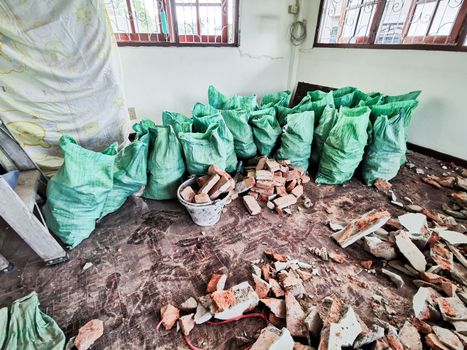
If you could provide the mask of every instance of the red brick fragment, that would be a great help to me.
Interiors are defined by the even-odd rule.
[[[73,342],[78,350],[85,350],[92,346],[95,341],[103,335],[104,328],[103,321],[97,319],[93,319],[80,328],[78,334]]]
[[[190,203],[194,201],[194,198],[196,194],[192,188],[191,186],[186,186],[181,192],[180,190],[180,195],[185,201],[190,202]]]
[[[172,328],[175,324],[179,318],[180,314],[180,310],[174,306],[170,304],[166,304],[168,305],[163,306],[160,311],[161,315],[161,322],[165,329],[168,330]]]
[[[237,300],[235,296],[235,295],[231,289],[228,290],[216,291],[211,294],[211,299],[216,312],[221,312],[237,304]]]

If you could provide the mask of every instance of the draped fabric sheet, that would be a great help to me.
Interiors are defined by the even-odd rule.
[[[53,173],[64,162],[58,143],[61,134],[66,134],[73,137],[81,146],[100,152],[114,141],[123,144],[128,132],[129,121],[121,81],[121,72],[115,44],[103,0],[50,0],[46,1],[28,0],[0,0],[0,118],[37,164],[47,173]]]

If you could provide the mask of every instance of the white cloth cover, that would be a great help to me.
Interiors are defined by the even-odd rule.
[[[103,0],[0,0],[0,118],[37,164],[46,172],[53,172],[64,162],[57,142],[62,134],[73,136],[81,146],[98,151],[102,150],[113,142],[124,143],[129,130],[129,120],[122,87],[120,63]]]

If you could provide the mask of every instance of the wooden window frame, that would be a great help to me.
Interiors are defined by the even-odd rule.
[[[417,0],[413,0],[403,27],[402,34],[403,39],[402,44],[379,44],[375,43],[379,26],[381,22],[387,0],[379,0],[375,12],[370,28],[368,39],[365,43],[356,43],[352,44],[346,43],[319,43],[320,29],[323,13],[325,0],[320,1],[318,18],[314,40],[313,47],[334,48],[378,49],[388,49],[399,50],[403,49],[416,50],[428,50],[451,51],[467,52],[467,46],[463,45],[465,39],[467,34],[467,0],[463,2],[453,25],[450,35],[444,36],[407,37],[409,29],[411,20],[415,12],[417,4]],[[437,3],[427,30],[427,35],[429,32],[435,16],[434,16],[441,0],[431,0]],[[341,32],[341,25],[339,25],[338,34]],[[343,5],[344,17],[346,11]]]
[[[176,15],[176,0],[163,0],[164,8],[167,14],[168,23],[170,30],[169,34],[162,34],[161,22],[159,26],[160,33],[137,33],[134,19],[131,0],[125,0],[127,8],[130,27],[132,33],[114,33],[117,40],[117,45],[122,47],[127,46],[168,46],[191,47],[239,47],[239,12],[240,0],[234,0],[234,34],[233,43],[228,43],[228,13],[222,8],[222,42],[214,42],[219,35],[178,35],[178,25]],[[185,3],[181,6],[196,6],[197,12],[197,31],[200,32],[200,26],[199,7],[208,6],[220,6],[215,4],[199,4],[200,0],[194,0],[190,3]],[[228,6],[226,2],[221,6]]]

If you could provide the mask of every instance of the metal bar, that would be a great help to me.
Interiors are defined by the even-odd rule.
[[[131,0],[126,0],[127,9],[129,17],[130,25],[132,32],[132,34],[136,35],[137,34],[136,32],[132,9]]]
[[[9,186],[4,179],[0,177],[0,215],[16,232],[46,263],[51,263],[57,261],[61,261],[67,258],[67,254],[65,251],[51,235],[46,227],[42,225],[38,219],[31,213],[19,197]]]
[[[175,46],[179,45],[180,41],[179,41],[178,22],[176,9],[175,4],[175,0],[166,0],[169,2],[171,13],[172,14],[171,17],[173,20],[173,26]]]
[[[467,52],[467,46],[447,45],[420,44],[374,44],[370,45],[366,44],[343,44],[321,43],[316,43],[313,47],[330,48],[342,48],[365,49],[388,49],[399,50],[403,49],[418,50],[441,51],[456,51]]]
[[[462,46],[466,36],[467,32],[467,0],[464,0],[461,8],[458,13],[450,34],[448,38],[448,43],[457,43],[458,46]]]
[[[353,10],[355,9],[359,9],[363,7],[365,7],[371,5],[376,5],[380,2],[378,0],[367,2],[365,4],[364,0],[363,1],[361,4],[355,6],[349,7],[348,6],[347,11]]]
[[[425,34],[425,37],[428,37],[433,23],[435,17],[438,9],[439,8],[440,0],[437,0],[435,7],[433,11],[433,13],[431,17],[430,22]]]
[[[369,45],[370,44],[374,44],[377,35],[378,29],[380,25],[384,11],[386,6],[387,0],[381,0],[379,1],[378,1],[376,6],[377,6],[370,28],[368,40]]]

